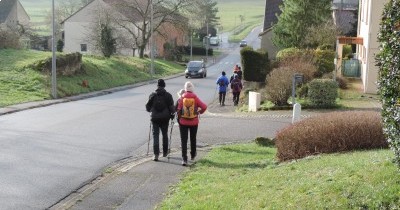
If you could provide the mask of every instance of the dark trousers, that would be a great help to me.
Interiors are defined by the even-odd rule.
[[[226,92],[219,92],[219,101],[220,105],[224,105],[225,100]]]
[[[196,138],[198,126],[190,126],[180,125],[181,146],[182,150],[182,156],[183,160],[187,161],[188,159],[187,155],[187,151],[188,135],[190,131],[190,146],[191,152],[190,150],[191,157],[195,157],[197,153],[196,152]]]
[[[153,150],[155,155],[159,155],[160,151],[159,146],[159,135],[161,129],[162,137],[162,142],[163,150],[163,154],[167,154],[168,152],[168,125],[169,121],[152,121],[153,129]]]
[[[234,92],[233,95],[233,99],[234,105],[238,105],[239,100],[240,92]]]

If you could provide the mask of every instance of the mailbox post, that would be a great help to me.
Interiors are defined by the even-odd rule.
[[[303,81],[303,74],[300,74],[296,73],[293,75],[292,84],[292,106],[294,106],[295,102],[296,86],[296,84],[304,82]]]

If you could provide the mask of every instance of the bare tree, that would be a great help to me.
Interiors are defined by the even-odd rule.
[[[153,2],[153,29],[155,33],[165,37],[167,36],[166,31],[162,28],[167,26],[165,25],[171,24],[176,27],[184,27],[186,21],[181,21],[185,18],[179,12],[184,8],[190,6],[191,0],[127,0],[118,2],[113,5],[124,16],[118,17],[113,21],[120,27],[123,28],[132,36],[132,40],[134,40],[135,47],[139,50],[139,57],[143,59],[145,49],[150,39],[151,35],[150,19],[151,21],[151,2]]]
[[[55,9],[55,27],[56,35],[57,33],[58,35],[62,28],[61,23],[63,21],[69,17],[77,11],[86,4],[86,0],[82,0],[83,1],[60,1],[58,5]],[[47,15],[45,19],[46,25],[48,25],[49,29],[51,28],[53,16],[52,18],[52,11],[48,11]],[[87,0],[89,2],[92,0]]]
[[[300,46],[304,47],[305,48],[316,48],[323,45],[329,45],[334,46],[335,44],[336,38],[340,33],[340,32],[336,25],[334,24],[332,19],[329,19],[323,22],[322,22],[318,25],[313,25],[307,28],[306,30],[306,34],[305,38],[301,41]]]

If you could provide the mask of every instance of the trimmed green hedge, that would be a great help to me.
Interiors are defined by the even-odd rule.
[[[241,59],[243,75],[244,80],[248,81],[259,82],[265,82],[267,74],[271,71],[270,64],[270,62],[268,58],[268,53],[263,51],[254,51],[252,47],[245,47],[240,51],[241,55]]]
[[[312,106],[323,107],[332,107],[336,105],[336,99],[338,95],[338,86],[336,82],[332,80],[328,79],[313,79],[308,85],[308,96],[310,100]]]

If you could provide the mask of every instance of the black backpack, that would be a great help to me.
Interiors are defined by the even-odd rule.
[[[153,106],[155,111],[160,112],[162,112],[166,107],[167,109],[167,107],[164,96],[160,94],[155,94],[153,101]]]
[[[220,87],[225,86],[225,82],[222,78],[219,82],[219,86],[222,86]]]
[[[237,80],[233,80],[231,84],[232,84],[232,89],[236,92],[240,92],[241,90],[240,85],[240,83],[241,85],[240,80],[236,79]]]

